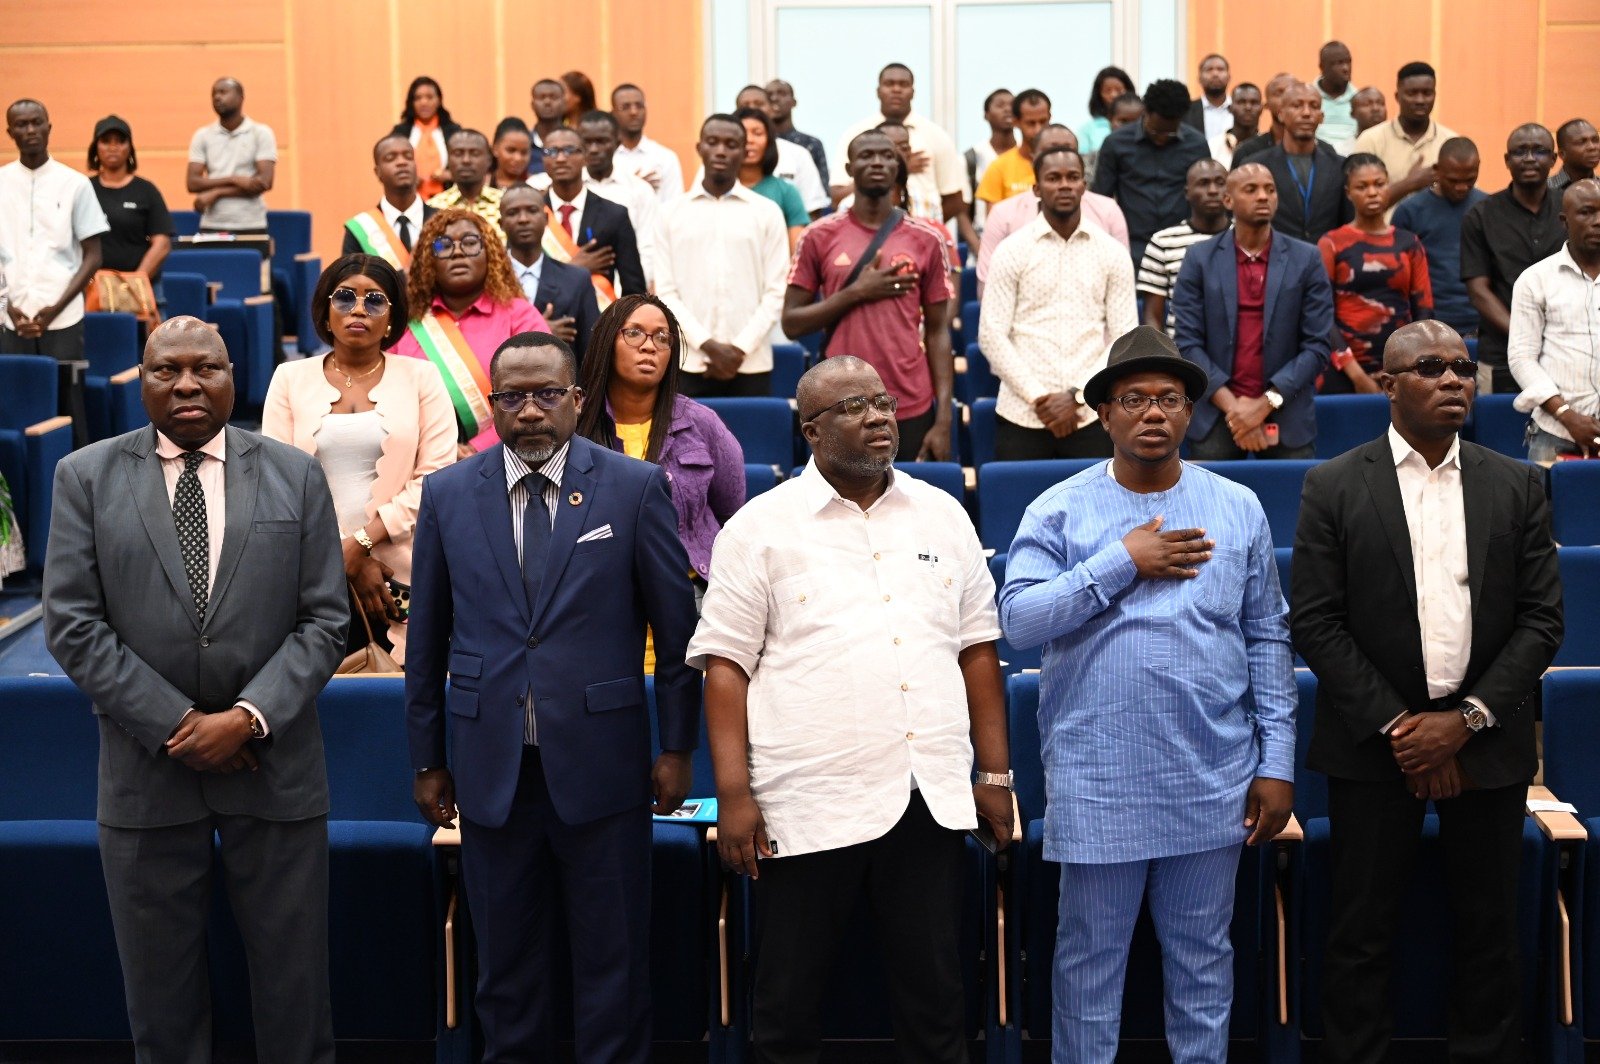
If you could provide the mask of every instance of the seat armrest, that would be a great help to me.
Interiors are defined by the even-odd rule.
[[[294,256],[294,260],[298,262],[320,262],[320,258],[316,252],[306,252],[304,253],[299,253]]]
[[[1530,813],[1546,838],[1554,842],[1580,842],[1587,839],[1587,830],[1572,812],[1553,810],[1539,810]],[[1531,786],[1528,793],[1528,802],[1540,801],[1545,802],[1559,801],[1547,787]]]
[[[111,376],[108,380],[110,384],[117,385],[131,383],[137,381],[139,377],[139,366],[131,367]]]
[[[24,434],[29,437],[36,437],[43,436],[60,429],[65,428],[70,429],[72,423],[70,417],[65,415],[59,415],[29,426],[24,430]]]
[[[1285,842],[1304,842],[1304,832],[1303,827],[1295,815],[1291,813],[1288,821],[1284,828],[1275,836],[1274,841]]]
[[[459,826],[451,827],[437,827],[432,839],[432,845],[436,847],[459,847],[461,843],[461,834]]]

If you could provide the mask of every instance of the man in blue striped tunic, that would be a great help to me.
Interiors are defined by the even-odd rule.
[[[1285,607],[1265,513],[1253,493],[1178,457],[1194,398],[1204,392],[1205,377],[1160,330],[1143,325],[1113,343],[1106,366],[1083,389],[1116,446],[1114,457],[1050,489],[1030,506],[1013,544],[1000,604],[1004,634],[1015,647],[1044,646],[1039,722],[1047,789],[1044,858],[1061,864],[1060,918],[1054,965],[1054,1062],[1109,1064],[1116,1056],[1124,978],[1132,929],[1146,897],[1162,947],[1168,1046],[1177,1062],[1225,1062],[1232,989],[1231,913],[1241,845],[1267,843],[1285,826],[1292,806],[1295,689]]]

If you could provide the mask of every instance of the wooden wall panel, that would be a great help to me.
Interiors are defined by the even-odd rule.
[[[1600,18],[1595,18],[1587,25],[1552,26],[1547,33],[1544,69],[1544,95],[1543,120],[1552,130],[1571,118],[1582,116],[1593,122],[1600,122],[1600,49]]]
[[[282,42],[284,31],[282,0],[232,0],[214,7],[198,5],[191,0],[140,0],[135,4],[120,4],[97,0],[0,0],[0,25],[5,27],[3,39],[13,49],[25,41],[27,47],[56,45],[170,43],[209,44],[251,42]]]
[[[1510,180],[1503,159],[1505,141],[1512,128],[1525,122],[1541,120],[1537,110],[1539,29],[1536,4],[1508,4],[1501,0],[1452,0],[1450,18],[1441,24],[1442,54],[1439,62],[1441,99],[1437,113],[1445,123],[1478,145],[1482,161],[1479,186],[1492,192],[1504,187]]]
[[[706,115],[703,100],[703,21],[700,0],[611,0],[609,79],[601,97],[601,106],[609,108],[609,91],[614,85],[629,82],[645,87],[649,112],[647,133],[680,154],[686,179],[691,178],[698,164],[694,149],[700,123]]]

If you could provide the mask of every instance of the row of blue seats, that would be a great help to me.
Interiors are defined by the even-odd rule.
[[[331,937],[336,1036],[346,1039],[436,1040],[440,1061],[471,1060],[473,948],[453,847],[435,845],[410,804],[398,678],[340,678],[319,698],[331,787]],[[65,679],[55,678],[0,681],[0,766],[16,795],[0,825],[0,951],[11,960],[0,966],[0,1040],[126,1039],[121,981],[98,861],[94,816],[96,725],[85,699]],[[1600,877],[1588,877],[1585,862],[1600,851],[1600,785],[1589,768],[1600,745],[1600,670],[1554,671],[1545,678],[1546,781],[1587,815],[1587,832],[1561,829],[1560,817],[1529,822],[1524,832],[1521,916],[1526,1036],[1543,1060],[1581,1060],[1583,1038],[1600,1040],[1600,919]],[[998,862],[970,844],[961,933],[968,1036],[983,1040],[989,1064],[1018,1062],[1024,1042],[1048,1039],[1058,874],[1041,856],[1044,791],[1037,724],[1038,676],[1011,676],[1007,690],[1019,817],[1017,848]],[[1300,673],[1296,823],[1270,847],[1242,854],[1232,935],[1236,956],[1232,1037],[1257,1043],[1264,1060],[1296,1061],[1304,1038],[1319,1038],[1318,977],[1329,912],[1326,786],[1303,765],[1315,708],[1315,678]],[[705,1043],[712,1062],[744,1060],[749,1026],[748,995],[763,913],[747,883],[720,870],[702,827],[658,821],[654,839],[653,984],[657,1040]],[[1402,930],[1396,978],[1401,1037],[1437,1038],[1443,1033],[1447,981],[1435,977],[1449,940],[1441,917],[1423,917]],[[831,975],[823,1022],[829,1039],[882,1039],[890,1036],[881,972],[871,951],[843,950]],[[250,1025],[243,956],[219,889],[211,917],[210,955],[219,1038],[247,1039]],[[1122,1033],[1128,1040],[1161,1037],[1160,956],[1147,919],[1140,919],[1129,968]],[[1430,816],[1410,912],[1439,909],[1419,902],[1442,895],[1435,820]],[[711,761],[703,743],[694,760],[696,794],[712,794]],[[846,934],[850,942],[870,939],[871,920],[863,908]]]

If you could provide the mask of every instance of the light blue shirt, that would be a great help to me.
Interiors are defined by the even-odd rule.
[[[509,259],[516,277],[530,304],[538,308],[536,297],[545,258],[542,252],[532,265],[525,266],[514,258]]]
[[[1319,139],[1331,145],[1338,145],[1352,141],[1359,133],[1358,124],[1352,114],[1351,102],[1358,91],[1353,83],[1347,84],[1345,91],[1337,96],[1330,95],[1321,88],[1320,79],[1314,79],[1313,84],[1322,99],[1323,123],[1318,127],[1316,135]]]
[[[1047,795],[1044,859],[1076,863],[1116,863],[1195,853],[1243,841],[1246,792],[1256,776],[1293,781],[1296,695],[1285,600],[1280,590],[1268,522],[1251,491],[1187,462],[1177,484],[1167,492],[1139,494],[1117,484],[1107,462],[1080,473],[1045,493],[1029,507],[1011,549],[1000,604],[1002,628],[1014,647],[1044,646],[1039,721]],[[1217,545],[1195,579],[1141,579],[1121,537],[1159,515],[1165,531],[1201,527]]]

